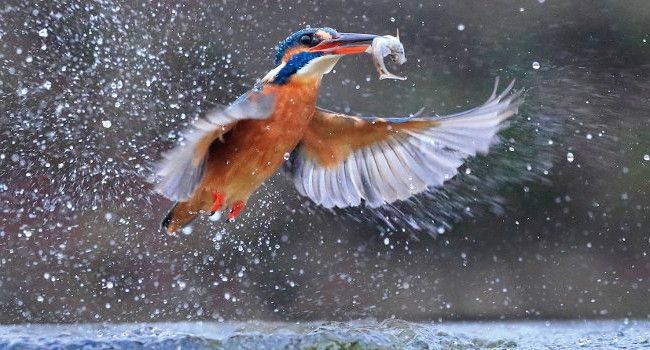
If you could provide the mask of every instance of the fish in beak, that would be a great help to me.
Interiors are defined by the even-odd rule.
[[[371,34],[342,33],[335,37],[324,41],[310,49],[311,52],[318,52],[330,55],[344,55],[364,53],[371,53],[375,67],[380,75],[379,79],[390,79],[405,80],[406,77],[397,76],[388,71],[384,62],[384,58],[388,56],[397,64],[404,64],[406,61],[403,45],[401,44],[398,31],[396,36],[392,36],[388,35],[382,36]]]

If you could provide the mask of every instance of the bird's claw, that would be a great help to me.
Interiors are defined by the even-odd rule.
[[[244,207],[244,202],[240,200],[234,203],[232,208],[228,216],[228,220],[231,220],[238,216],[241,211]]]
[[[225,197],[222,193],[215,191],[212,194],[212,196],[213,204],[210,209],[211,215],[212,215],[221,208],[225,199]]]

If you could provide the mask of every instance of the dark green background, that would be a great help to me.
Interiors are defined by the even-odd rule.
[[[153,2],[2,2],[0,11],[0,322],[144,321],[197,319],[345,319],[362,317],[420,319],[649,317],[650,311],[650,236],[648,229],[650,163],[643,156],[650,153],[650,28],[650,4],[646,1],[504,0],[412,2],[362,1],[303,2],[247,1]],[[223,225],[200,220],[189,235],[166,237],[157,227],[170,203],[153,193],[146,180],[151,164],[170,148],[187,123],[211,107],[229,103],[272,68],[275,43],[306,25],[329,26],[345,31],[391,34],[399,27],[409,62],[392,70],[409,76],[407,82],[379,81],[368,57],[345,58],[325,80],[319,103],[327,108],[386,116],[413,112],[424,106],[429,113],[448,113],[476,106],[487,97],[495,76],[518,80],[517,86],[527,88],[526,103],[501,143],[489,156],[471,161],[472,176],[462,176],[420,204],[407,207],[415,217],[446,229],[442,236],[403,225],[391,229],[365,212],[331,212],[312,207],[279,175],[263,186],[238,224]],[[574,153],[575,161],[567,162],[567,152]],[[47,38],[37,33],[47,27]]]

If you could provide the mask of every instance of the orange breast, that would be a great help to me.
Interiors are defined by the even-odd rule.
[[[291,152],[302,138],[314,113],[319,84],[317,81],[312,82],[298,81],[278,86],[272,85],[266,86],[265,90],[276,95],[274,110],[270,118],[263,120],[242,120],[225,137],[223,142],[215,142],[211,149],[206,171],[206,190],[223,192],[234,200],[245,200],[262,182],[275,173],[284,161],[285,154]]]

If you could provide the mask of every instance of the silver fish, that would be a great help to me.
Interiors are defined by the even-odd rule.
[[[406,77],[398,76],[388,71],[385,65],[384,58],[388,55],[393,62],[401,65],[405,63],[406,59],[403,45],[400,41],[398,32],[396,37],[389,35],[375,38],[366,52],[370,53],[373,57],[373,61],[378,72],[380,74],[379,79],[389,79],[406,80]]]

